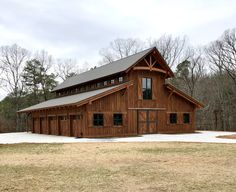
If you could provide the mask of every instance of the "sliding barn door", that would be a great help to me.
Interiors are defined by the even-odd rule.
[[[158,129],[158,111],[156,110],[138,110],[137,115],[138,115],[137,119],[138,129],[138,134],[146,134],[157,133]]]

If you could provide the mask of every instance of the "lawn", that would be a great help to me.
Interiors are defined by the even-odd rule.
[[[0,145],[0,191],[87,191],[155,191],[172,191],[176,192],[181,191],[205,191],[227,191],[231,192],[236,189],[236,144],[178,143],[157,143],[87,143],[65,144],[26,144]]]

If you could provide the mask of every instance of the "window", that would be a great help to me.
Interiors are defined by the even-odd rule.
[[[144,100],[148,100],[152,99],[152,79],[150,78],[142,78],[142,86],[143,98]]]
[[[115,80],[113,78],[111,81],[111,84],[114,84],[115,82]]]
[[[96,84],[96,87],[100,87],[101,85],[100,81],[99,83]]]
[[[184,113],[183,116],[183,123],[187,123],[186,124],[190,123],[190,117],[189,113]]]
[[[104,81],[104,86],[105,86],[109,83],[107,81]]]
[[[113,114],[113,125],[119,126],[123,124],[122,118],[122,114]]]
[[[123,82],[123,77],[119,77],[118,79],[119,83]]]
[[[96,126],[103,126],[103,114],[93,114],[93,125]]]
[[[169,118],[170,123],[172,124],[176,124],[177,122],[177,114],[175,113],[170,113]]]

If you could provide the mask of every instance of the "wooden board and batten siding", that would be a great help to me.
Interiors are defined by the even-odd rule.
[[[136,135],[143,134],[166,133],[183,133],[195,131],[195,112],[197,108],[203,108],[202,104],[170,84],[165,83],[166,79],[175,76],[155,47],[122,59],[86,72],[67,80],[54,89],[58,98],[56,98],[19,111],[19,113],[27,113],[31,118],[30,128],[33,133],[69,136],[74,137],[115,137]]]

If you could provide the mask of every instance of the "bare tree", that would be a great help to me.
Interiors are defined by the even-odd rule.
[[[21,96],[22,92],[22,83],[21,81],[24,62],[25,62],[27,57],[30,53],[25,49],[15,44],[11,46],[2,46],[0,49],[0,58],[2,70],[2,78],[3,85],[8,92],[12,94],[12,96],[16,98],[17,99]]]
[[[58,77],[63,81],[70,77],[74,76],[74,75],[78,74],[78,69],[79,71],[76,60],[70,59],[57,59],[57,61],[54,66],[57,77]]]
[[[206,49],[207,56],[209,61],[221,72],[226,71],[229,76],[233,81],[236,86],[236,29],[231,29],[233,30],[226,30],[223,34],[220,39],[213,42]]]
[[[159,51],[169,66],[171,67],[175,66],[179,63],[189,58],[190,54],[187,44],[187,38],[186,36],[182,37],[175,37],[175,38],[170,35],[164,35],[157,39],[150,39],[148,43],[150,47],[155,46],[156,46]]]
[[[195,96],[195,93],[197,84],[204,74],[204,59],[202,55],[202,51],[198,49],[199,50],[192,49],[191,54],[191,55],[188,60],[184,60],[184,61],[177,65],[177,69],[176,76],[179,86],[181,86],[182,85],[186,91],[187,92],[192,96]]]
[[[214,125],[215,129],[226,130],[231,130],[235,125],[235,121],[232,119],[235,119],[235,115],[236,104],[235,106],[236,98],[236,39],[236,29],[232,29],[230,30],[226,30],[221,37],[217,40],[211,43],[207,46],[205,50],[208,61],[212,64],[211,68],[214,72],[212,89],[215,90],[209,94],[214,94],[214,98],[211,101],[212,108],[212,112],[214,117]]]
[[[39,50],[41,51],[37,51],[34,56],[34,59],[38,60],[41,64],[42,66],[45,70],[47,73],[51,68],[53,63],[53,59],[52,55],[50,55],[47,51],[43,50]]]
[[[141,40],[137,39],[127,38],[129,39],[117,39],[110,43],[110,45],[106,48],[101,49],[99,53],[103,58],[102,64],[103,63],[109,63],[115,60],[123,58],[136,53],[140,51],[144,48],[144,44]]]
[[[13,102],[14,102],[13,106],[15,106],[14,112],[15,111],[19,110],[20,99],[22,95],[23,92],[22,79],[23,66],[29,54],[29,52],[25,49],[15,44],[14,45],[8,46],[2,46],[0,49],[0,60],[2,69],[2,73],[1,77],[3,84],[4,87],[8,93],[9,94],[13,97]],[[19,128],[19,117],[14,114],[14,120],[16,127],[17,131]]]

